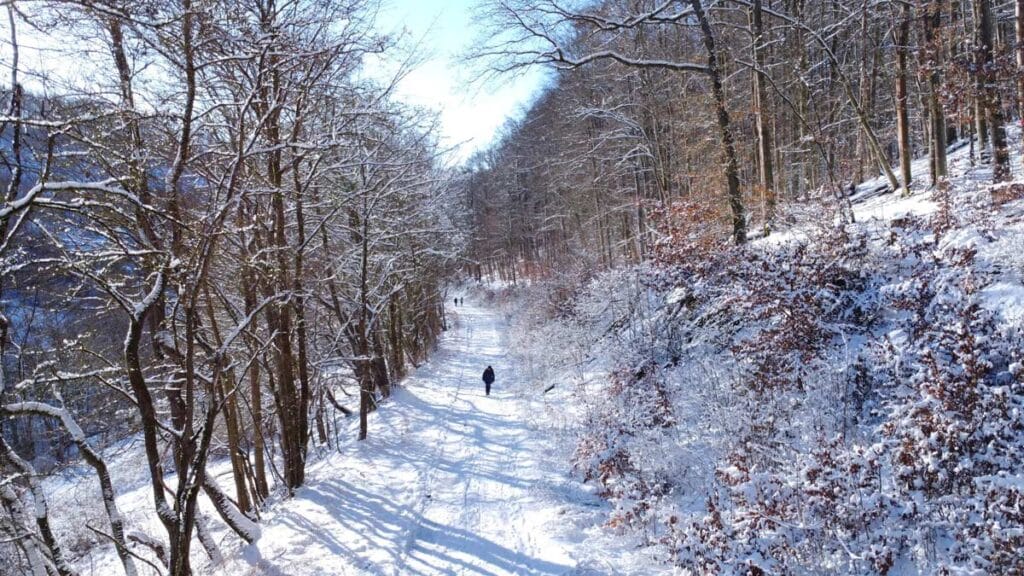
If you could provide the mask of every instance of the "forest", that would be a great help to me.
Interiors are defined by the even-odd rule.
[[[1024,45],[1024,0],[479,0],[467,8],[474,35],[455,65],[490,86],[542,69],[545,83],[489,144],[462,158],[443,142],[440,115],[397,96],[420,48],[380,29],[378,0],[6,0],[0,42],[0,356],[0,576],[262,574],[470,574],[975,575],[1024,573]],[[498,374],[494,401],[470,397],[461,386],[492,363]]]
[[[1024,119],[1024,3],[989,0],[852,1],[780,0],[603,1],[507,0],[487,4],[488,34],[475,55],[499,75],[541,65],[557,71],[549,89],[488,148],[467,163],[467,207],[474,221],[470,274],[515,285],[493,295],[514,319],[511,350],[537,390],[573,407],[566,458],[575,474],[611,504],[605,526],[684,574],[1016,574],[1024,571],[1024,259],[1021,123]]]
[[[208,496],[220,518],[245,541],[256,539],[258,512],[274,486],[290,492],[302,485],[310,444],[334,443],[336,413],[360,419],[360,436],[367,436],[367,415],[409,368],[423,361],[446,322],[440,299],[461,240],[447,213],[451,193],[426,116],[389,100],[389,86],[359,78],[365,57],[390,49],[388,39],[375,34],[362,2],[185,2],[7,2],[10,85],[6,86],[3,123],[4,203],[0,210],[2,401],[4,547],[16,544],[31,574],[73,574],[69,554],[48,523],[47,495],[38,478],[71,457],[84,459],[100,481],[108,522],[96,531],[93,542],[112,541],[128,575],[140,570],[130,542],[152,547],[169,574],[189,574],[192,543],[208,544],[196,505],[201,494]],[[167,532],[158,538],[135,538],[121,520],[103,448],[130,435],[142,437],[154,510]],[[96,58],[97,72],[59,95],[34,94],[22,87],[38,71],[18,66],[18,32],[37,30],[82,42],[82,58]],[[213,457],[231,459],[231,497],[205,471]]]
[[[969,146],[972,162],[991,163],[994,182],[1009,181],[1011,155],[1005,126],[1022,115],[1024,85],[1024,8],[1015,3],[935,1],[838,3],[797,1],[775,5],[738,0],[704,8],[701,2],[608,2],[573,10],[556,1],[496,2],[488,16],[495,30],[475,56],[490,60],[498,72],[544,63],[564,72],[518,124],[510,127],[500,143],[472,158],[472,177],[481,180],[469,197],[485,239],[472,245],[477,260],[508,277],[523,263],[553,261],[578,241],[596,248],[602,267],[647,260],[657,242],[651,212],[680,201],[707,205],[727,218],[735,244],[768,233],[786,218],[786,206],[813,197],[831,197],[830,207],[848,219],[850,190],[881,173],[888,190],[910,191],[914,183],[935,187],[949,177],[949,147]],[[914,173],[911,160],[927,154],[928,165]],[[501,223],[490,212],[508,217]]]

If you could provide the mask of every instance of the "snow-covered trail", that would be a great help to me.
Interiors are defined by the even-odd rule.
[[[542,429],[530,423],[537,415],[533,403],[516,384],[516,369],[505,359],[504,323],[494,311],[469,303],[453,310],[455,321],[432,359],[405,382],[390,402],[372,416],[369,439],[325,458],[310,468],[308,485],[265,517],[262,538],[243,551],[238,573],[229,565],[224,573],[287,575],[328,574],[421,575],[435,574],[496,575],[600,574],[606,571],[576,568],[573,538],[565,538],[564,516],[574,506],[594,507],[593,498],[546,464],[550,445]],[[485,396],[480,373],[490,364],[498,375],[490,397]]]

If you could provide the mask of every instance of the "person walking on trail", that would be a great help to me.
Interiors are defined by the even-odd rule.
[[[485,384],[485,395],[489,396],[491,390],[491,386],[495,379],[494,369],[488,365],[483,374],[482,378]]]

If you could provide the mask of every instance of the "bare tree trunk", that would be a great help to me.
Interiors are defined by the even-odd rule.
[[[252,430],[254,500],[258,503],[263,501],[269,496],[269,488],[267,480],[266,465],[264,460],[265,446],[263,432],[262,392],[261,383],[261,362],[254,361],[249,371],[249,402]],[[241,286],[245,314],[249,316],[257,309],[257,277],[251,263],[255,261],[258,251],[255,236],[249,237],[242,233],[240,241],[246,255],[241,273]],[[245,202],[240,202],[238,210],[239,230],[244,230],[244,223],[249,216],[255,222],[258,211],[254,209],[251,215],[245,213]],[[250,349],[254,355],[259,354],[260,344],[256,338],[251,338]]]
[[[871,36],[871,31],[868,24],[870,11],[865,0],[861,4],[861,21],[860,32],[863,42],[860,51],[859,74],[858,84],[860,101],[863,103],[869,100],[869,92],[868,67],[877,52],[868,40]],[[858,136],[856,146],[856,161],[853,185],[859,184],[865,180],[865,164],[869,159],[869,152],[866,136],[862,131]]]
[[[389,309],[388,318],[388,333],[390,356],[390,366],[392,374],[396,379],[401,379],[405,374],[405,357],[403,341],[402,308],[398,303],[399,295],[392,295],[388,304]]]
[[[207,554],[212,566],[218,566],[223,563],[223,556],[217,543],[210,532],[207,526],[207,517],[202,514],[198,514],[195,522],[197,538]]]
[[[983,73],[981,74],[984,64],[984,56],[982,48],[982,21],[984,17],[982,11],[982,0],[973,0],[972,5],[975,24],[972,36],[974,40],[973,46],[975,71],[974,76],[974,119],[978,145],[978,156],[983,159],[988,154],[989,136],[987,113],[986,92]]]
[[[110,537],[127,576],[134,576],[138,573],[128,548],[124,528],[124,521],[116,503],[116,495],[108,468],[102,457],[87,440],[85,433],[68,411],[37,402],[19,402],[0,407],[0,413],[31,415],[57,420],[76,446],[86,463],[94,469],[101,489],[101,496],[111,531]]]
[[[304,257],[306,238],[303,194],[304,190],[301,177],[301,158],[295,154],[292,161],[292,172],[296,228],[296,243],[294,259],[295,272],[293,285],[295,306],[299,385],[298,398],[299,403],[298,440],[302,447],[304,463],[310,435],[309,428],[310,404],[312,395],[309,368],[306,314],[306,300],[303,280],[305,276]],[[297,118],[293,126],[292,141],[298,141],[300,137],[302,122]],[[301,103],[297,106],[296,116],[300,115],[303,110]]]
[[[26,537],[14,537],[14,543],[26,557],[31,576],[48,576],[57,572],[56,567],[35,537],[31,528],[26,525],[30,516],[25,509],[24,505],[16,492],[10,484],[0,484],[0,502],[13,523],[12,530],[22,530],[26,533]]]
[[[50,525],[48,501],[42,486],[38,479],[38,475],[32,466],[17,455],[0,434],[0,463],[5,461],[22,475],[27,481],[34,500],[34,515],[38,530],[52,562],[59,576],[75,576],[77,573],[67,561]]]
[[[990,0],[976,0],[979,31],[979,49],[981,66],[977,72],[982,78],[984,108],[990,125],[992,152],[993,180],[998,183],[1010,179],[1009,155],[1005,127],[1005,119],[1002,107],[1002,99],[996,84],[996,72],[994,68],[994,32],[995,24]]]
[[[758,159],[761,190],[763,197],[763,209],[764,231],[766,235],[770,232],[775,210],[776,198],[774,182],[773,157],[772,145],[773,141],[767,98],[763,51],[762,46],[764,42],[762,10],[762,0],[754,0],[751,13],[752,43],[753,58],[756,70],[753,75],[754,83],[754,92],[758,142]]]
[[[269,315],[271,330],[275,333],[273,355],[277,374],[275,400],[280,426],[280,442],[282,451],[285,483],[291,493],[304,482],[304,444],[301,438],[301,422],[306,416],[301,410],[295,375],[295,359],[292,342],[291,306],[286,304],[279,306],[269,306],[267,310],[273,310]],[[274,221],[273,244],[277,253],[275,277],[275,287],[280,294],[292,288],[288,278],[288,265],[286,256],[288,245],[285,229],[286,225],[283,192],[277,187],[272,196],[272,210]],[[272,181],[280,185],[278,166],[271,166]]]
[[[361,257],[360,262],[359,293],[360,313],[356,338],[355,352],[359,356],[358,365],[358,370],[360,386],[360,416],[358,440],[366,440],[368,433],[368,414],[374,409],[374,384],[373,371],[370,360],[371,350],[369,335],[370,326],[368,285],[369,279],[369,232],[368,213],[369,205],[364,172],[362,200],[362,211],[359,224]]]
[[[229,527],[247,543],[252,543],[259,535],[259,527],[245,516],[235,513],[235,506],[230,499],[220,488],[212,478],[205,478],[202,487],[221,518]]]
[[[317,438],[320,445],[325,446],[330,446],[330,437],[327,422],[325,416],[325,394],[323,386],[318,386],[316,391],[314,415],[317,433]]]
[[[797,90],[796,114],[798,121],[808,117],[809,109],[809,90],[805,82],[799,80],[799,74],[808,69],[809,61],[805,30],[801,27],[797,27],[793,35],[796,49],[800,55],[797,70],[796,92]],[[813,175],[811,169],[811,161],[812,153],[808,150],[802,149],[797,157],[799,162],[798,179],[795,194],[801,199],[812,186]],[[797,140],[802,148],[810,135],[808,129],[808,122],[797,121]],[[805,0],[795,0],[794,4],[795,16],[799,21],[804,17]]]
[[[242,452],[238,404],[237,400],[239,384],[233,371],[227,373],[226,386],[222,385],[219,392],[222,401],[230,455],[238,505],[242,513],[252,513],[255,507],[247,486],[246,462]]]
[[[217,389],[218,400],[222,405],[229,452],[238,505],[242,512],[247,513],[253,511],[253,505],[250,499],[246,483],[245,462],[241,452],[240,438],[241,434],[238,421],[237,394],[238,383],[233,370],[228,370]],[[204,282],[204,297],[206,308],[207,319],[218,348],[224,346],[210,295],[208,283]]]
[[[1016,56],[1017,72],[1018,122],[1024,129],[1024,0],[1016,0],[1015,5]],[[1024,146],[1024,139],[1022,139],[1022,146]]]
[[[374,371],[375,389],[380,391],[383,398],[388,398],[391,394],[391,381],[386,359],[387,353],[380,333],[379,322],[377,322],[372,330],[373,357],[372,364]]]
[[[368,415],[373,409],[373,377],[369,362],[364,359],[359,359],[357,364],[356,373],[359,383],[359,430],[357,439],[361,441],[366,439],[368,435]],[[353,352],[362,358],[366,358],[369,354],[369,348],[360,337],[360,344]],[[365,327],[361,321],[357,327],[360,331]]]
[[[941,25],[941,14],[942,6],[939,1],[933,0],[927,5],[927,12],[924,17],[925,58],[928,82],[927,104],[929,121],[928,125],[931,174],[931,183],[934,187],[947,175],[946,132],[945,114],[939,99],[939,93],[942,88],[942,52],[941,39],[937,33]]]
[[[727,196],[732,214],[733,239],[736,244],[746,243],[746,219],[738,175],[738,167],[725,94],[719,69],[717,53],[713,31],[702,4],[702,0],[690,0],[690,4],[699,22],[708,62],[708,74],[711,81],[716,110],[716,116],[725,159],[725,174],[727,182]]]
[[[292,308],[290,304],[267,306],[267,325],[273,335],[272,354],[276,376],[274,398],[280,428],[279,432],[283,463],[283,479],[290,494],[304,483],[305,447],[302,430],[307,424],[296,381],[296,362],[292,339],[293,333]],[[287,223],[283,182],[284,169],[281,148],[269,152],[266,166],[267,178],[272,189],[271,202],[272,232],[269,240],[276,257],[269,263],[273,268],[271,285],[266,286],[265,297],[289,292],[295,287],[290,279],[288,254],[290,250],[286,229]],[[268,59],[268,85],[262,89],[266,104],[280,96],[281,84],[276,56]],[[271,146],[280,145],[282,141],[281,126],[281,109],[269,111],[265,131],[267,140]],[[264,21],[265,28],[270,31],[272,22]],[[265,19],[272,19],[276,14],[263,14]]]
[[[912,153],[908,108],[907,78],[908,70],[907,62],[908,50],[908,45],[910,38],[911,10],[909,3],[902,3],[900,11],[900,19],[895,38],[897,54],[896,91],[896,107],[897,135],[900,160],[900,167],[901,179],[905,194],[909,194],[910,186],[912,179],[911,167]]]
[[[165,278],[162,271],[158,276],[147,300],[148,306],[141,307],[129,320],[128,334],[125,339],[124,350],[124,361],[129,383],[139,411],[153,497],[157,515],[168,534],[171,550],[171,573],[175,576],[188,573],[187,556],[183,558],[181,541],[182,531],[182,523],[177,504],[172,508],[166,497],[163,484],[164,472],[162,460],[163,455],[158,442],[159,423],[155,402],[151,394],[142,369],[140,350],[144,318],[159,300],[165,288]],[[183,546],[187,551],[187,543]]]

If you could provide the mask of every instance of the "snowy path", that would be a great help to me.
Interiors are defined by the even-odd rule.
[[[529,423],[537,414],[535,405],[515,387],[515,371],[506,360],[503,339],[504,324],[493,311],[469,304],[456,308],[456,327],[447,334],[430,363],[420,368],[386,406],[371,418],[370,439],[312,465],[307,486],[265,518],[265,529],[257,544],[244,550],[241,570],[222,573],[284,575],[331,574],[415,575],[441,574],[490,575],[518,574],[541,575],[610,573],[603,570],[577,568],[576,553],[565,527],[574,507],[594,509],[595,499],[559,473],[547,472],[545,434]],[[490,397],[485,397],[480,374],[487,365],[492,365],[498,377]]]

